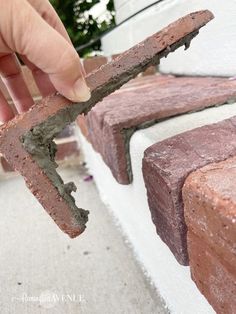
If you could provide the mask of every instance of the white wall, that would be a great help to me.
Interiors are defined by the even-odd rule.
[[[150,4],[154,3],[156,1],[152,0],[128,0],[130,1],[124,0],[115,0],[116,16],[116,22],[119,23],[126,19],[135,13],[146,7]]]
[[[215,20],[209,23],[205,28],[201,30],[199,36],[193,40],[192,44],[189,50],[185,51],[181,48],[176,52],[168,56],[168,58],[162,61],[160,68],[162,72],[169,73],[191,75],[205,75],[236,76],[236,0],[229,0],[225,1],[219,0],[165,0],[133,18],[103,38],[103,49],[107,55],[124,51],[148,36],[156,32],[178,18],[190,12],[203,9],[209,9],[215,14]],[[121,0],[116,0],[117,16],[117,22],[120,22],[147,5],[153,2],[153,0],[131,0],[127,1]]]

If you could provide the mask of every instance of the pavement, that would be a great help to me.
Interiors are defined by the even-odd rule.
[[[0,181],[0,241],[1,245],[0,264],[0,314],[42,314],[46,313],[69,314],[79,313],[92,314],[118,314],[123,313],[152,314],[164,314],[168,312],[163,301],[144,273],[141,267],[137,262],[129,245],[117,223],[100,199],[93,180],[85,181],[87,174],[83,167],[71,167],[60,171],[65,182],[74,181],[79,189],[74,195],[79,206],[90,210],[89,220],[86,231],[76,239],[71,239],[66,235],[62,233],[25,186],[22,178],[18,176]]]

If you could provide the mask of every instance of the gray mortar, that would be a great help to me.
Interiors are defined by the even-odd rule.
[[[53,140],[66,126],[74,121],[80,113],[87,114],[94,105],[132,79],[152,65],[158,65],[161,58],[166,57],[171,52],[184,45],[188,48],[192,39],[198,34],[198,31],[194,31],[183,38],[174,44],[160,52],[151,59],[145,59],[142,63],[138,64],[131,70],[124,69],[124,70],[121,74],[114,77],[105,84],[100,86],[92,91],[90,100],[86,102],[74,104],[63,109],[40,124],[34,127],[29,131],[24,134],[21,138],[23,145],[27,152],[31,154],[33,159],[38,163],[41,168],[51,181],[53,185],[57,188],[60,195],[68,203],[71,210],[79,225],[83,230],[88,219],[88,211],[77,207],[75,203],[75,199],[71,196],[72,191],[77,191],[74,183],[65,184],[56,171],[57,165],[54,158],[56,150]],[[129,136],[125,136],[126,149],[128,162],[127,166],[130,177],[132,177],[131,165],[129,151],[129,140],[133,132],[129,131]],[[119,66],[118,62],[119,58],[116,59],[117,66]],[[97,71],[102,71],[102,67]]]
[[[236,102],[236,97],[234,98],[230,98],[226,101],[222,103],[213,104],[206,107],[200,108],[198,109],[172,115],[165,118],[156,119],[144,122],[134,127],[122,129],[121,132],[124,139],[125,145],[126,156],[128,177],[131,184],[133,177],[132,166],[130,152],[130,140],[132,136],[136,131],[144,129],[153,126],[153,125],[167,120],[171,118],[177,117],[184,114],[190,114],[196,112],[200,112],[206,109],[222,106],[227,104],[231,104]]]

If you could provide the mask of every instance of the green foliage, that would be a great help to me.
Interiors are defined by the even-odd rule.
[[[50,0],[60,17],[67,30],[72,41],[75,47],[78,47],[87,43],[91,40],[97,37],[115,24],[114,15],[114,5],[113,0],[110,0],[107,5],[108,15],[102,20],[98,18],[96,20],[90,13],[89,15],[89,10],[96,4],[100,2],[99,0]],[[83,49],[80,55],[83,56],[95,50],[101,50],[101,43],[102,42],[98,41],[88,48]]]

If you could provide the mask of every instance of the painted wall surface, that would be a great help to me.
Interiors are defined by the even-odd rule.
[[[135,13],[146,7],[151,4],[155,2],[154,0],[125,0],[115,0],[114,3],[115,3],[116,13],[116,22],[119,23],[126,19]]]
[[[121,52],[129,48],[162,28],[180,17],[193,11],[204,9],[210,9],[214,14],[216,18],[204,28],[193,42],[189,50],[185,51],[181,48],[176,52],[168,56],[169,57],[161,62],[160,70],[165,73],[170,73],[182,75],[205,75],[236,76],[236,0],[229,0],[225,1],[219,0],[164,0],[133,18],[103,38],[103,47],[105,54],[109,55]],[[154,1],[152,0],[132,0],[128,1],[120,0],[116,0],[117,16],[117,22],[121,22],[128,17]]]

